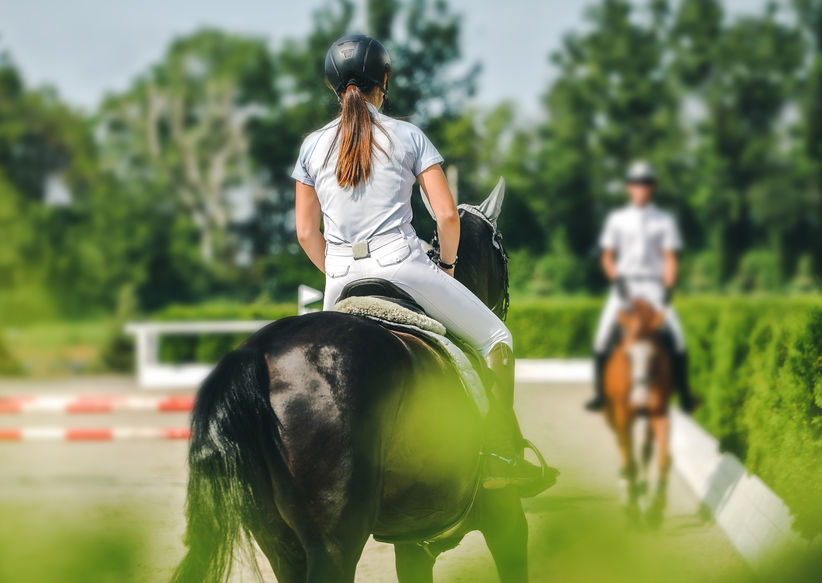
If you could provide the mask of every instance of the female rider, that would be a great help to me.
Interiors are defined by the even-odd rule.
[[[444,159],[420,129],[411,124],[380,114],[390,75],[390,57],[380,42],[364,35],[350,35],[333,43],[325,59],[326,80],[341,102],[341,115],[304,139],[292,177],[297,180],[295,210],[297,236],[302,247],[315,266],[326,274],[324,310],[334,306],[343,287],[353,280],[369,277],[384,278],[410,294],[429,315],[479,350],[499,379],[500,391],[494,425],[504,427],[491,445],[494,451],[484,484],[487,488],[530,485],[539,480],[540,470],[522,459],[522,439],[513,411],[513,367],[512,336],[501,320],[453,276],[460,233],[459,215],[440,164]],[[412,213],[411,198],[414,181],[418,180],[435,214],[440,247],[440,260],[437,265],[428,257],[411,225]]]

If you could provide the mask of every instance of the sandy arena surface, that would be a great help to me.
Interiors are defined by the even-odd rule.
[[[577,385],[530,384],[518,387],[517,406],[524,432],[562,473],[556,487],[524,503],[530,525],[531,581],[620,581],[651,580],[664,580],[675,574],[678,580],[703,581],[747,581],[750,576],[744,563],[717,526],[699,515],[699,504],[676,473],[672,472],[666,521],[660,532],[628,530],[618,505],[616,446],[601,417],[581,410],[589,388]],[[166,581],[185,550],[182,546],[186,443],[181,441],[76,443],[42,442],[0,443],[0,502],[35,524],[83,519],[103,524],[124,526],[142,534],[144,547],[137,581],[152,582]],[[187,414],[121,413],[112,415],[73,416],[49,414],[0,416],[0,427],[37,426],[187,426]],[[434,573],[438,581],[482,583],[499,581],[481,536],[474,532],[457,548],[441,556]],[[358,567],[357,582],[395,582],[392,546],[369,541]],[[37,386],[36,392],[121,392],[134,390],[129,381],[114,378]],[[31,382],[0,383],[0,395],[35,391]],[[240,569],[233,581],[251,581],[247,569]],[[265,581],[275,581],[270,570],[265,570]]]

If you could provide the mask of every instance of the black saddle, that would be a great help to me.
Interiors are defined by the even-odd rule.
[[[423,309],[410,295],[394,284],[384,279],[378,278],[365,278],[353,281],[343,288],[337,301],[350,297],[376,297],[381,299],[390,301],[410,310],[422,314],[426,314]]]

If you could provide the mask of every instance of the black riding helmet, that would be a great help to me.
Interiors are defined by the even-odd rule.
[[[329,85],[338,95],[342,94],[349,85],[353,84],[362,90],[367,90],[374,86],[379,87],[385,95],[388,91],[387,81],[383,86],[384,73],[391,71],[391,63],[388,53],[382,44],[374,38],[364,35],[347,35],[334,42],[328,50],[325,60],[325,69],[326,79]]]

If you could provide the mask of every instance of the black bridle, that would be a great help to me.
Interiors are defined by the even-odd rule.
[[[502,241],[503,237],[501,232],[497,227],[495,222],[489,219],[473,205],[463,204],[459,204],[458,209],[478,217],[491,229],[492,235],[492,245],[499,253],[503,265],[502,272],[502,292],[495,303],[489,307],[492,311],[499,314],[500,318],[504,321],[506,320],[510,302],[509,288],[508,261],[509,257],[505,249]],[[427,252],[433,261],[438,262],[440,258],[439,251],[439,243],[437,230],[435,226],[431,244],[433,248]]]

